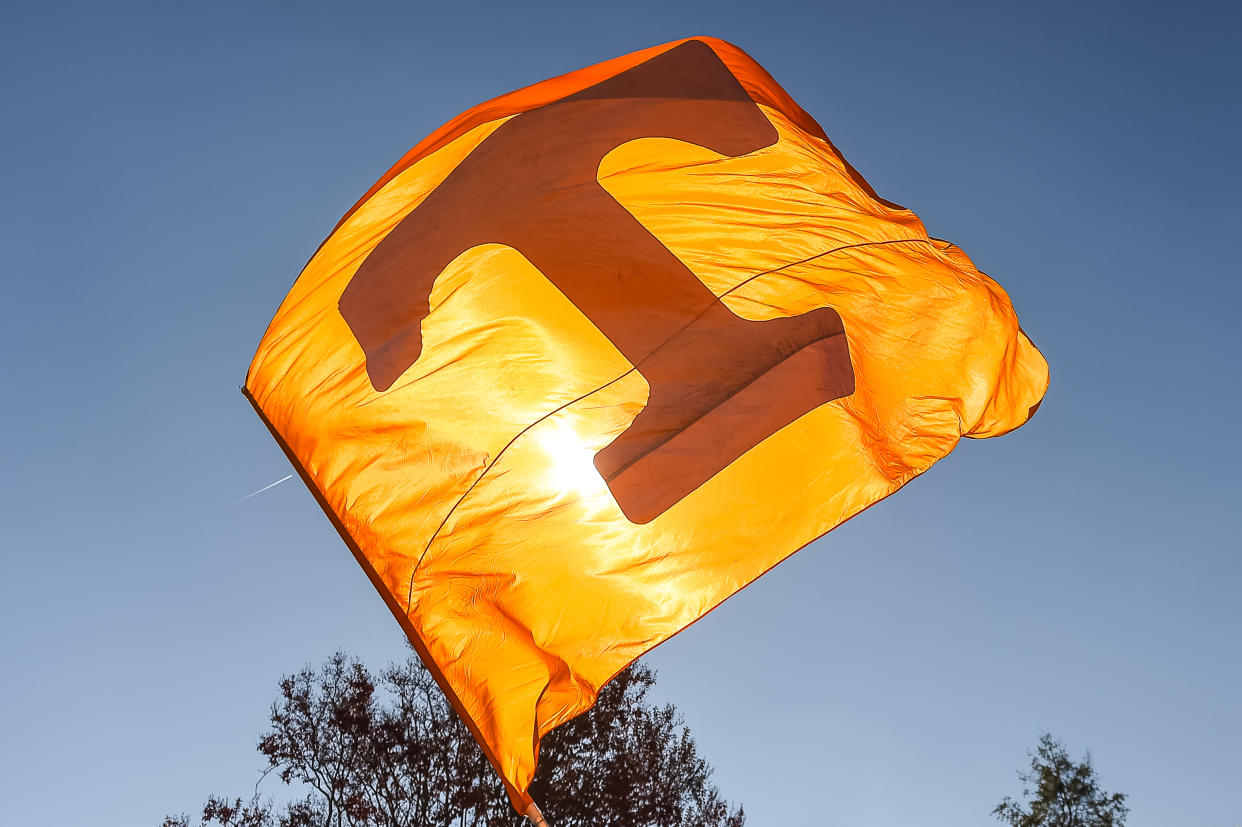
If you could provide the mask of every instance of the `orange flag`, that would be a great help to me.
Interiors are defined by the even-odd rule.
[[[411,150],[351,209],[309,262],[269,325],[248,373],[244,389],[499,772],[517,809],[525,813],[541,735],[590,708],[603,684],[632,661],[700,617],[793,552],[902,486],[949,452],[960,438],[1000,435],[1026,422],[1045,393],[1048,365],[1021,330],[1006,293],[952,244],[929,237],[915,214],[879,198],[833,147],[821,129],[746,53],[717,39],[695,38],[640,51],[500,97],[454,119]]]

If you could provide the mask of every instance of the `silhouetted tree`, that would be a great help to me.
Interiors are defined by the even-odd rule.
[[[1128,811],[1125,794],[1109,794],[1100,787],[1088,753],[1081,763],[1073,763],[1064,746],[1051,735],[1044,734],[1031,758],[1029,771],[1020,773],[1019,777],[1024,784],[1023,796],[1030,799],[1024,804],[1007,797],[992,812],[998,819],[1014,827],[1123,827]]]
[[[280,695],[270,710],[271,729],[259,739],[258,749],[268,763],[262,777],[272,775],[304,796],[280,807],[256,794],[248,800],[210,797],[197,824],[227,827],[411,827],[429,825],[492,827],[525,824],[512,810],[498,777],[425,668],[414,655],[374,675],[358,661],[338,652],[317,671],[307,667],[280,680]],[[553,827],[692,827],[743,827],[743,809],[731,807],[709,782],[710,770],[673,705],[653,706],[646,697],[656,678],[650,669],[636,663],[604,687],[593,710],[554,730],[543,740],[539,769],[531,791]],[[163,827],[192,827],[190,816],[166,817]]]

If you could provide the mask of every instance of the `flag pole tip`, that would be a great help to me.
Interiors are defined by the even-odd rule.
[[[536,827],[550,827],[533,799],[528,805],[525,811],[524,816]]]

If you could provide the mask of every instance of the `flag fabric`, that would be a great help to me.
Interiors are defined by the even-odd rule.
[[[962,436],[987,438],[1017,428],[1033,414],[1048,384],[1047,364],[1020,328],[1007,294],[953,244],[930,237],[915,214],[876,195],[803,110],[746,53],[718,39],[694,38],[640,51],[511,93],[469,110],[423,140],[380,179],[346,215],[306,265],[264,335],[245,381],[246,393],[494,764],[518,810],[525,812],[541,736],[590,707],[603,684],[633,660],[699,618],[793,552],[902,486],[949,452]]]

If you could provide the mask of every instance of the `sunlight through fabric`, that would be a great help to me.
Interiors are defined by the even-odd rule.
[[[589,446],[567,421],[555,418],[536,431],[535,438],[546,453],[550,464],[547,479],[561,497],[584,498],[607,497],[607,486],[593,462],[596,451]]]
[[[691,38],[639,51],[519,90],[468,110],[416,145],[349,210],[302,271],[262,338],[244,384],[246,393],[503,779],[517,812],[527,812],[540,737],[591,707],[600,688],[628,664],[695,621],[792,553],[900,488],[950,452],[962,437],[1000,436],[1030,419],[1048,386],[1048,365],[1021,328],[1007,293],[954,244],[931,237],[915,214],[878,196],[831,144],[821,127],[742,50],[713,38]]]

